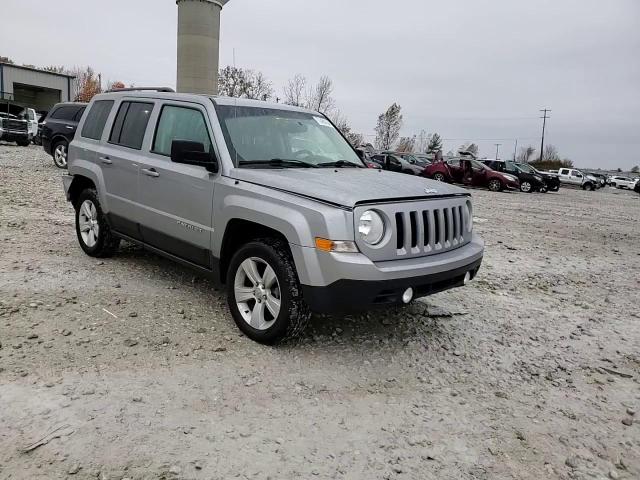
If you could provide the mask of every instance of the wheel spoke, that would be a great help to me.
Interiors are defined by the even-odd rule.
[[[276,298],[269,294],[267,294],[266,304],[267,308],[271,314],[274,318],[274,319],[277,318],[280,310],[281,304],[280,300]]]
[[[258,271],[256,262],[249,258],[244,261],[241,265],[245,273],[251,282],[255,285],[260,284],[262,279]]]
[[[253,289],[249,287],[237,286],[235,288],[235,294],[236,302],[241,303],[247,302],[249,300],[255,298],[253,293]]]
[[[274,284],[277,280],[274,269],[269,265],[267,265],[263,277],[263,281],[265,289],[270,289]]]
[[[91,215],[93,220],[94,219],[97,217],[97,213],[96,209],[95,204],[92,203],[90,209]]]
[[[249,323],[252,327],[259,330],[264,322],[264,313],[265,303],[256,303],[253,309],[251,314],[251,318]]]
[[[91,226],[87,223],[80,221],[82,222],[81,224],[80,231],[84,233],[89,232],[87,231],[91,230]]]
[[[87,219],[91,219],[91,211],[88,202],[84,202],[82,205],[82,208],[84,213],[87,218]]]

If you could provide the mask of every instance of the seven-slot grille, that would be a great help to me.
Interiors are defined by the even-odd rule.
[[[396,249],[397,256],[434,253],[455,248],[465,242],[465,234],[467,230],[469,212],[466,205],[455,205],[455,206],[421,210],[400,211],[395,213]]]

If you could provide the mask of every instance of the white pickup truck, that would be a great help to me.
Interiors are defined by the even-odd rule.
[[[558,172],[558,178],[562,184],[580,187],[584,190],[595,190],[600,187],[600,183],[597,178],[587,174],[585,174],[576,169],[566,168],[561,168]]]

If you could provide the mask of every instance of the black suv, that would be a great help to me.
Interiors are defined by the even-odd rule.
[[[41,139],[44,150],[53,157],[55,165],[60,168],[67,168],[67,155],[69,143],[73,140],[78,124],[86,108],[87,103],[59,103],[52,108],[46,118],[42,123],[41,134]]]
[[[542,192],[549,191],[553,192],[557,192],[560,187],[560,181],[558,176],[550,173],[542,172],[538,170],[530,165],[526,163],[516,163],[517,167],[525,172],[540,176],[543,180],[547,188],[540,191]]]
[[[525,170],[517,166],[515,162],[511,161],[491,160],[482,160],[483,163],[493,170],[500,172],[509,174],[517,177],[520,182],[520,189],[522,192],[529,193],[536,191],[545,192],[547,191],[546,185],[542,176],[535,173],[525,171]]]

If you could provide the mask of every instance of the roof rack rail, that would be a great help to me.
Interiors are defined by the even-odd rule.
[[[130,87],[128,88],[114,88],[107,91],[106,93],[120,92],[135,91],[151,91],[171,93],[175,93],[175,90],[169,87]]]

